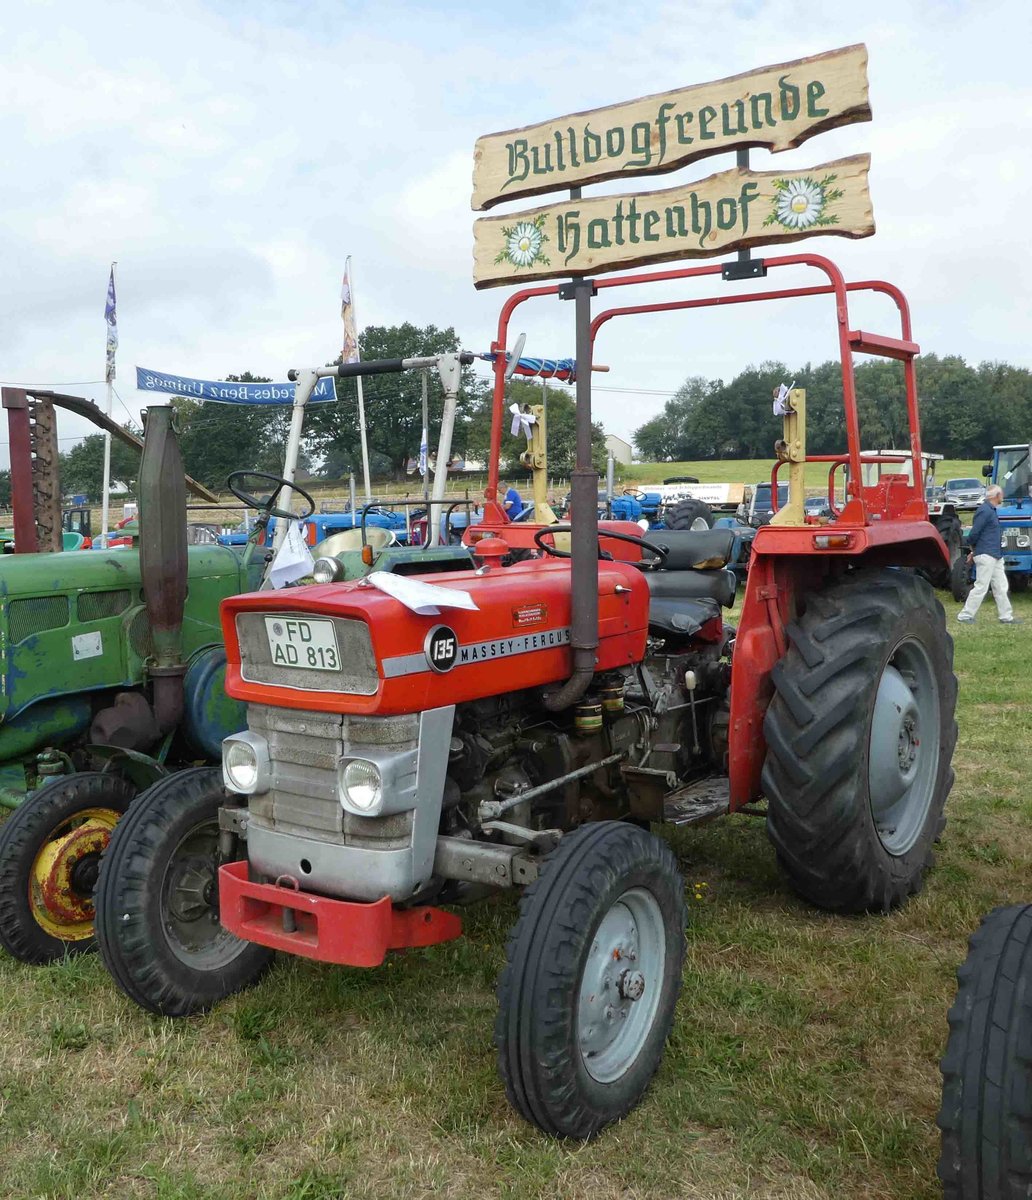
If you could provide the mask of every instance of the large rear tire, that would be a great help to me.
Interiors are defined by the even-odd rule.
[[[987,917],[971,939],[967,959],[958,971],[958,993],[949,1014],[950,1033],[941,1066],[943,1078],[942,1105],[937,1122],[943,1132],[938,1170],[946,1200],[1005,1200],[1032,1195],[1032,905],[996,909]]]
[[[686,916],[683,885],[673,853],[662,840],[635,826],[618,822],[596,822],[567,835],[543,863],[540,878],[525,891],[507,950],[507,964],[500,978],[495,1036],[499,1068],[509,1101],[525,1119],[551,1135],[587,1140],[637,1106],[660,1064],[681,984]]]
[[[963,528],[960,520],[955,511],[932,517],[933,523],[945,542],[950,560],[937,569],[927,571],[927,577],[932,586],[941,590],[951,590],[953,582],[953,568],[958,559],[963,557]]]
[[[945,824],[943,808],[953,780],[951,761],[956,740],[953,644],[946,630],[943,609],[926,580],[904,570],[861,570],[837,585],[809,597],[804,615],[787,628],[790,649],[771,674],[775,691],[763,725],[768,749],[762,780],[768,803],[767,827],[779,860],[797,892],[824,909],[846,912],[889,911],[918,891],[933,860],[932,848]]]
[[[701,500],[691,499],[680,500],[666,510],[664,521],[667,528],[674,530],[698,530],[712,528],[714,523],[714,517],[710,506]]]
[[[140,1006],[164,1016],[183,1016],[207,1010],[221,999],[256,982],[272,962],[272,950],[238,939],[220,925],[218,911],[219,809],[226,799],[220,769],[201,768],[184,771],[158,782],[139,796],[124,821],[120,823],[103,859],[96,894],[96,934],[103,960],[118,986]]]
[[[99,863],[113,830],[137,792],[133,785],[119,775],[86,772],[55,779],[29,795],[0,827],[0,945],[21,962],[37,966],[94,949],[94,894]]]

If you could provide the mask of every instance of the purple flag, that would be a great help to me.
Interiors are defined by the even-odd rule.
[[[106,383],[113,383],[116,374],[115,356],[118,345],[118,337],[116,313],[116,301],[113,263],[110,274],[105,307],[105,318],[107,327],[106,342]]]

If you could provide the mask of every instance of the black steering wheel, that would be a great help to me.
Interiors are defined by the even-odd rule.
[[[635,545],[652,555],[655,564],[662,566],[667,559],[668,551],[666,547],[647,541],[643,538],[617,531],[599,529],[598,534],[599,539],[609,538]],[[546,555],[569,560],[572,556],[570,552],[558,549],[543,540],[546,535],[569,532],[573,528],[568,524],[558,524],[543,527],[534,534],[534,542]]]
[[[315,502],[311,495],[296,483],[264,472],[246,471],[235,471],[227,478],[227,487],[245,506],[264,512],[268,515],[288,520],[298,519],[303,520],[315,511]],[[274,507],[275,502],[283,488],[288,488],[299,494],[308,504],[308,510],[298,514],[288,510]],[[252,480],[259,480],[265,483],[276,485],[271,492],[263,495],[253,493],[241,485]],[[241,486],[237,486],[238,480]]]

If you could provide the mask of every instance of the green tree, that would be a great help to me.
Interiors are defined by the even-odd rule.
[[[382,455],[396,479],[404,479],[406,460],[418,454],[422,428],[421,404],[422,388],[421,371],[409,371],[363,377],[363,392],[370,457]],[[306,443],[311,453],[323,458],[322,474],[338,477],[352,471],[359,475],[362,463],[356,380],[352,379],[336,380],[337,403],[315,405],[308,415]],[[368,326],[359,337],[362,361],[430,356],[459,350],[459,340],[453,327],[439,329],[431,324],[421,329],[407,322],[396,327]],[[470,368],[464,368],[457,412],[455,448],[462,447],[458,435],[484,389]],[[432,451],[438,443],[443,406],[443,393],[437,371],[429,371],[428,383],[430,427],[428,443]]]
[[[12,501],[12,497],[11,478],[9,470],[0,470],[0,507],[5,508],[10,508]]]
[[[100,501],[103,489],[103,469],[105,434],[97,433],[88,436],[66,453],[60,454],[59,459],[60,481],[63,494],[84,494],[92,501]],[[111,481],[125,483],[131,491],[139,474],[140,453],[112,437],[110,475]],[[127,424],[126,429],[138,434],[138,430]]]
[[[186,473],[208,486],[218,489],[224,488],[228,475],[235,470],[259,470],[278,475],[282,472],[283,457],[290,416],[290,406],[271,405],[224,404],[174,397],[171,402],[176,414],[176,424]],[[239,375],[226,375],[226,382],[261,383],[269,379],[245,372]]]

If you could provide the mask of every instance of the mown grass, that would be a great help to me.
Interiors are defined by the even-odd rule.
[[[956,968],[979,916],[997,904],[1032,899],[1032,794],[1027,785],[1032,713],[1026,698],[1032,640],[1032,596],[1014,597],[1024,627],[999,626],[989,600],[974,626],[958,626],[948,604],[960,689],[957,776],[937,865],[920,896],[891,916],[844,919],[817,912],[796,898],[780,876],[760,820],[746,816],[669,835],[690,885],[690,924],[684,991],[663,1067],[642,1107],[592,1145],[570,1145],[550,1140],[517,1120],[505,1102],[491,1047],[495,981],[516,902],[505,895],[466,910],[466,938],[362,972],[282,958],[260,986],[202,1017],[176,1022],[143,1014],[117,991],[94,956],[32,971],[0,956],[0,1194],[11,1199],[332,1200],[341,1197],[656,1198],[807,1200],[936,1197],[938,1069]]]

